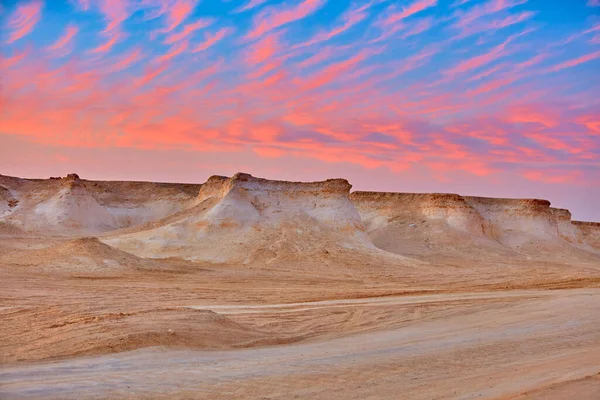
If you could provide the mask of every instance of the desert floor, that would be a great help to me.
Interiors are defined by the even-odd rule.
[[[596,399],[600,393],[600,288],[528,289],[488,290],[458,286],[447,288],[424,287],[413,293],[408,290],[394,293],[394,283],[368,284],[343,279],[291,276],[287,272],[251,273],[242,269],[185,269],[172,272],[145,272],[116,277],[66,276],[1,269],[2,306],[0,310],[2,368],[0,372],[1,398],[283,398],[536,399]]]

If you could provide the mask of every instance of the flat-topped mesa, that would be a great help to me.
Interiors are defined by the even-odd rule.
[[[524,215],[532,214],[533,215],[541,213],[550,214],[550,201],[542,199],[523,199],[501,198],[478,197],[474,196],[463,196],[466,201],[473,206],[482,206],[491,211],[493,210]]]
[[[352,186],[346,179],[337,178],[314,182],[297,182],[273,180],[262,178],[258,178],[246,173],[237,173],[231,178],[232,186],[238,185],[245,188],[260,188],[261,190],[276,191],[311,192],[320,193],[325,192],[338,193],[342,193],[347,196]]]
[[[572,221],[573,226],[577,228],[579,236],[584,243],[594,248],[598,251],[600,251],[600,222],[592,222],[576,221]]]
[[[596,229],[600,230],[600,222],[577,221],[572,221],[573,224],[579,227],[589,228]]]
[[[572,216],[569,210],[565,209],[553,208],[551,207],[550,209],[556,221],[558,233],[561,238],[571,243],[582,244],[583,242],[583,238],[580,231],[577,226],[573,225],[571,218]]]
[[[457,194],[429,193],[399,193],[377,192],[362,192],[358,191],[351,194],[350,198],[359,211],[364,221],[370,221],[367,226],[373,229],[392,220],[401,220],[408,223],[413,222],[418,223],[422,219],[441,221],[455,229],[476,234],[483,234],[483,218],[465,201],[463,197]]]
[[[358,214],[348,198],[351,185],[345,179],[331,179],[320,182],[292,182],[271,180],[260,178],[256,178],[248,174],[238,173],[232,177],[212,176],[200,189],[198,200],[203,201],[211,198],[219,201],[206,215],[209,223],[227,226],[240,226],[244,225],[284,223],[303,216],[308,216],[331,225],[339,226],[343,225],[362,229],[362,225]]]
[[[202,200],[212,197],[217,197],[222,196],[232,190],[258,191],[265,192],[279,192],[286,195],[293,196],[303,194],[310,195],[337,194],[347,198],[352,186],[346,179],[329,179],[324,181],[314,182],[295,182],[272,180],[262,178],[258,178],[246,173],[237,173],[230,178],[222,176],[212,176],[201,187],[198,198]]]
[[[488,223],[490,230],[489,234],[501,243],[510,247],[520,246],[533,240],[553,240],[559,238],[557,220],[551,209],[549,200],[539,199],[517,199],[495,198],[464,196],[466,202],[479,212]]]
[[[323,248],[328,244],[334,248],[346,249],[373,248],[364,232],[364,228],[358,212],[349,199],[350,184],[345,179],[332,179],[320,182],[288,182],[256,178],[248,174],[239,173],[230,178],[219,176],[210,177],[201,187],[194,207],[156,227],[109,239],[107,243],[142,256],[153,254],[162,257],[174,256],[197,260],[247,262],[263,257],[272,259],[290,256],[299,259],[305,256],[323,253]]]
[[[357,191],[350,194],[350,197],[352,201],[364,207],[370,207],[382,208],[380,207],[396,208],[401,205],[419,205],[420,207],[455,208],[467,208],[471,207],[465,201],[463,197],[457,194],[431,193],[406,193],[384,192],[371,192]]]

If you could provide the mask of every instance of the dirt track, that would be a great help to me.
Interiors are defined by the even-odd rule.
[[[332,316],[341,306],[360,310],[360,315],[353,317],[371,326],[354,335],[328,339],[327,335],[297,344],[222,351],[199,351],[152,348],[110,355],[4,368],[0,375],[3,395],[8,398],[29,397],[65,398],[110,397],[144,397],[162,392],[165,398],[237,398],[248,397],[289,398],[295,396],[317,398],[340,398],[395,397],[400,394],[405,398],[418,399],[441,398],[508,398],[561,383],[578,380],[600,373],[600,312],[600,289],[581,289],[544,292],[530,291],[498,293],[410,296],[251,307],[245,306],[212,306],[213,310],[239,317],[241,323],[268,321],[273,313],[314,312],[315,307]],[[370,322],[369,313],[377,314],[392,307],[404,310],[395,316],[402,321],[397,328],[378,327]],[[413,307],[411,314],[419,313],[419,306],[428,303],[435,303],[435,309],[424,312],[415,320],[405,319],[406,306]],[[600,392],[600,381],[592,379],[580,384],[592,387]]]

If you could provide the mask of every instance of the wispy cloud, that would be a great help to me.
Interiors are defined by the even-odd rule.
[[[456,20],[455,27],[465,27],[479,19],[502,11],[507,10],[526,3],[529,0],[488,0],[482,4],[478,4],[465,11],[459,10],[455,13]]]
[[[346,13],[342,17],[342,24],[330,30],[325,30],[318,33],[307,41],[297,44],[294,48],[310,46],[325,42],[347,31],[354,26],[366,19],[368,15],[364,9],[364,7],[357,9],[353,9]]]
[[[255,16],[253,26],[246,36],[247,39],[255,39],[272,30],[292,22],[302,19],[315,12],[325,4],[326,0],[302,0],[294,6],[288,6],[272,7],[267,9]]]
[[[166,44],[173,44],[177,42],[187,38],[195,32],[204,28],[210,26],[213,21],[210,19],[200,19],[195,22],[185,25],[181,31],[172,33],[165,37],[164,42]]]
[[[7,25],[10,31],[7,42],[10,43],[14,42],[24,37],[30,33],[38,22],[39,22],[42,10],[43,3],[40,1],[30,1],[30,2],[19,4],[9,19]]]
[[[417,0],[401,9],[401,11],[397,12],[393,12],[388,15],[385,19],[383,23],[387,25],[392,24],[398,23],[404,19],[427,9],[433,7],[437,5],[437,0]]]
[[[567,68],[571,68],[590,61],[600,58],[600,51],[595,51],[597,52],[590,53],[581,57],[563,62],[551,68],[551,71],[556,72]]]
[[[223,28],[212,34],[207,33],[205,36],[205,40],[199,44],[196,45],[192,50],[193,53],[204,51],[211,47],[215,44],[223,39],[231,30],[227,28]]]
[[[90,50],[89,51],[90,54],[97,54],[106,53],[110,51],[118,42],[121,37],[120,33],[115,32],[110,36],[108,40],[105,40],[105,42]]]
[[[78,32],[78,26],[71,24],[66,27],[64,32],[62,36],[53,44],[48,47],[48,50],[54,52],[61,52],[67,48],[67,47],[72,41],[74,37]]]
[[[249,0],[246,4],[234,10],[234,12],[238,13],[254,9],[264,4],[270,0]]]

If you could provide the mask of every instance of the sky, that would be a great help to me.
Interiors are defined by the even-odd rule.
[[[547,198],[556,207],[570,208],[575,219],[600,221],[600,0],[285,0],[0,0],[0,174],[44,178],[75,172],[88,179],[202,182],[212,175],[231,175],[240,171],[271,179],[308,181],[345,177],[359,190],[410,192],[443,192],[496,197]]]

